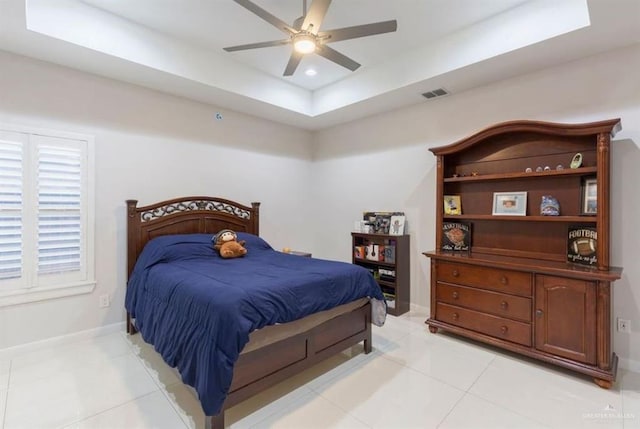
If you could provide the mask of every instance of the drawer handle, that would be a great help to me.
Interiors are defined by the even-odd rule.
[[[502,334],[506,334],[508,330],[508,327],[504,325],[503,326],[502,325],[500,329],[502,333]]]
[[[455,268],[452,272],[453,277],[459,277],[459,271],[456,269]]]
[[[457,321],[459,318],[459,314],[457,313],[453,313],[452,318]]]
[[[458,299],[459,297],[459,293],[454,291],[452,294],[453,299]]]
[[[500,282],[501,280],[501,283],[505,285],[508,284],[508,278],[506,276],[502,276]]]
[[[536,312],[536,316],[541,317],[543,314],[543,310],[539,309],[537,309]]]
[[[508,302],[504,301],[502,301],[500,305],[501,309],[506,310],[507,310],[508,306]]]

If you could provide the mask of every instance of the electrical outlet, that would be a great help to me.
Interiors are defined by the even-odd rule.
[[[110,306],[110,302],[109,295],[107,294],[103,295],[102,294],[99,298],[99,307],[103,308],[108,307]]]
[[[617,328],[618,332],[629,333],[631,332],[631,324],[630,320],[629,320],[618,318],[617,321]]]

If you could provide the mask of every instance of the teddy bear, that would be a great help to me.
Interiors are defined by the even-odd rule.
[[[245,242],[244,240],[240,241],[237,240],[237,234],[228,228],[217,233],[213,238],[214,248],[219,251],[221,258],[233,258],[240,257],[246,254],[247,250],[244,246]]]

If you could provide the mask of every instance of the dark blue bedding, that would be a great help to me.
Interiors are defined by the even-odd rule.
[[[237,259],[222,259],[213,248],[210,234],[171,235],[155,238],[146,245],[138,259],[128,284],[125,307],[136,321],[136,326],[146,342],[152,344],[168,364],[179,369],[184,382],[194,387],[198,393],[203,409],[207,415],[215,415],[220,411],[231,383],[234,365],[253,330],[272,324],[289,322],[364,297],[369,297],[384,304],[384,298],[378,285],[366,269],[352,264],[309,258],[286,254],[274,250],[262,239],[251,234],[238,233],[238,240],[246,240],[247,255]]]

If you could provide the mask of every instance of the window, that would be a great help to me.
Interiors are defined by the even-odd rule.
[[[93,139],[88,136],[59,132],[38,130],[0,124],[0,306],[8,305],[88,292],[92,291],[95,284],[94,277],[93,242],[94,238],[93,193]]]

